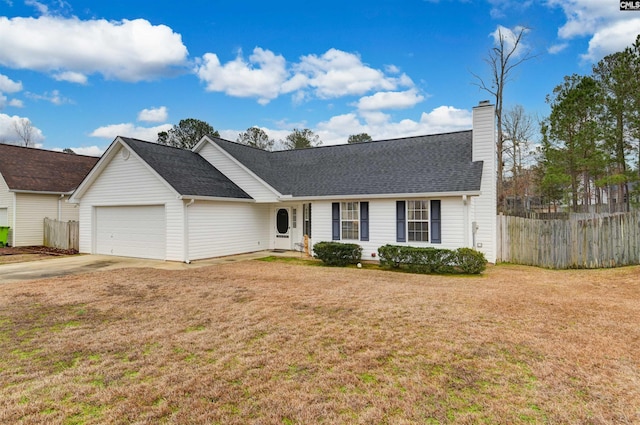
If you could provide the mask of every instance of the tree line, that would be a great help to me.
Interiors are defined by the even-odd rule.
[[[566,203],[575,211],[605,204],[616,211],[628,211],[632,200],[638,195],[640,176],[640,34],[634,44],[621,51],[608,55],[593,66],[591,75],[567,75],[546,99],[552,110],[550,115],[541,122],[542,141],[539,150],[538,162],[534,169],[540,194],[548,204]]]
[[[220,133],[208,123],[197,119],[189,118],[182,120],[167,131],[159,132],[157,142],[161,144],[187,149],[191,149],[206,135],[220,138]],[[303,149],[320,146],[322,142],[319,136],[308,128],[300,129],[295,128],[285,139],[280,141],[279,146],[285,150]],[[235,141],[259,149],[270,151],[276,147],[276,141],[263,130],[254,126],[239,134]],[[348,144],[373,141],[367,132],[348,136]]]

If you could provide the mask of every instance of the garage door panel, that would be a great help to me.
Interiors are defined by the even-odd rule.
[[[100,254],[135,257],[140,258],[165,259],[166,240],[165,233],[166,222],[164,206],[121,206],[117,207],[96,207],[96,253]]]

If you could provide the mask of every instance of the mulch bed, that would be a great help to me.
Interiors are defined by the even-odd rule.
[[[0,256],[9,255],[14,255],[35,254],[57,256],[73,255],[78,253],[78,251],[72,249],[68,250],[54,248],[50,247],[40,246],[31,246],[29,247],[0,247]]]

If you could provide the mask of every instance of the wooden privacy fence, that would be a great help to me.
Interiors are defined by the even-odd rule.
[[[67,250],[72,249],[78,251],[79,249],[79,223],[76,221],[70,221],[66,222],[45,218],[44,221],[44,235],[43,242],[44,246]]]
[[[589,217],[577,217],[564,220],[541,220],[499,215],[497,219],[497,257],[498,261],[560,269],[575,268],[598,268],[640,264],[640,210],[636,212],[606,215],[593,215]]]

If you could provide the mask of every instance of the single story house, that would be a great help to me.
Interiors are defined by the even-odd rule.
[[[80,203],[80,252],[188,262],[199,259],[263,250],[290,250],[299,248],[307,235],[310,244],[330,240],[359,243],[363,248],[363,259],[372,258],[380,245],[389,244],[450,248],[476,247],[493,263],[496,253],[496,232],[495,109],[489,102],[481,102],[473,111],[473,130],[433,135],[295,150],[270,152],[214,137],[205,136],[191,151],[118,136],[71,197],[71,201]]]
[[[45,217],[65,221],[77,221],[79,214],[78,206],[67,202],[70,196],[97,162],[99,158],[5,144],[0,144],[0,226],[10,226],[8,244],[12,246],[35,246],[43,244],[43,221]]]

